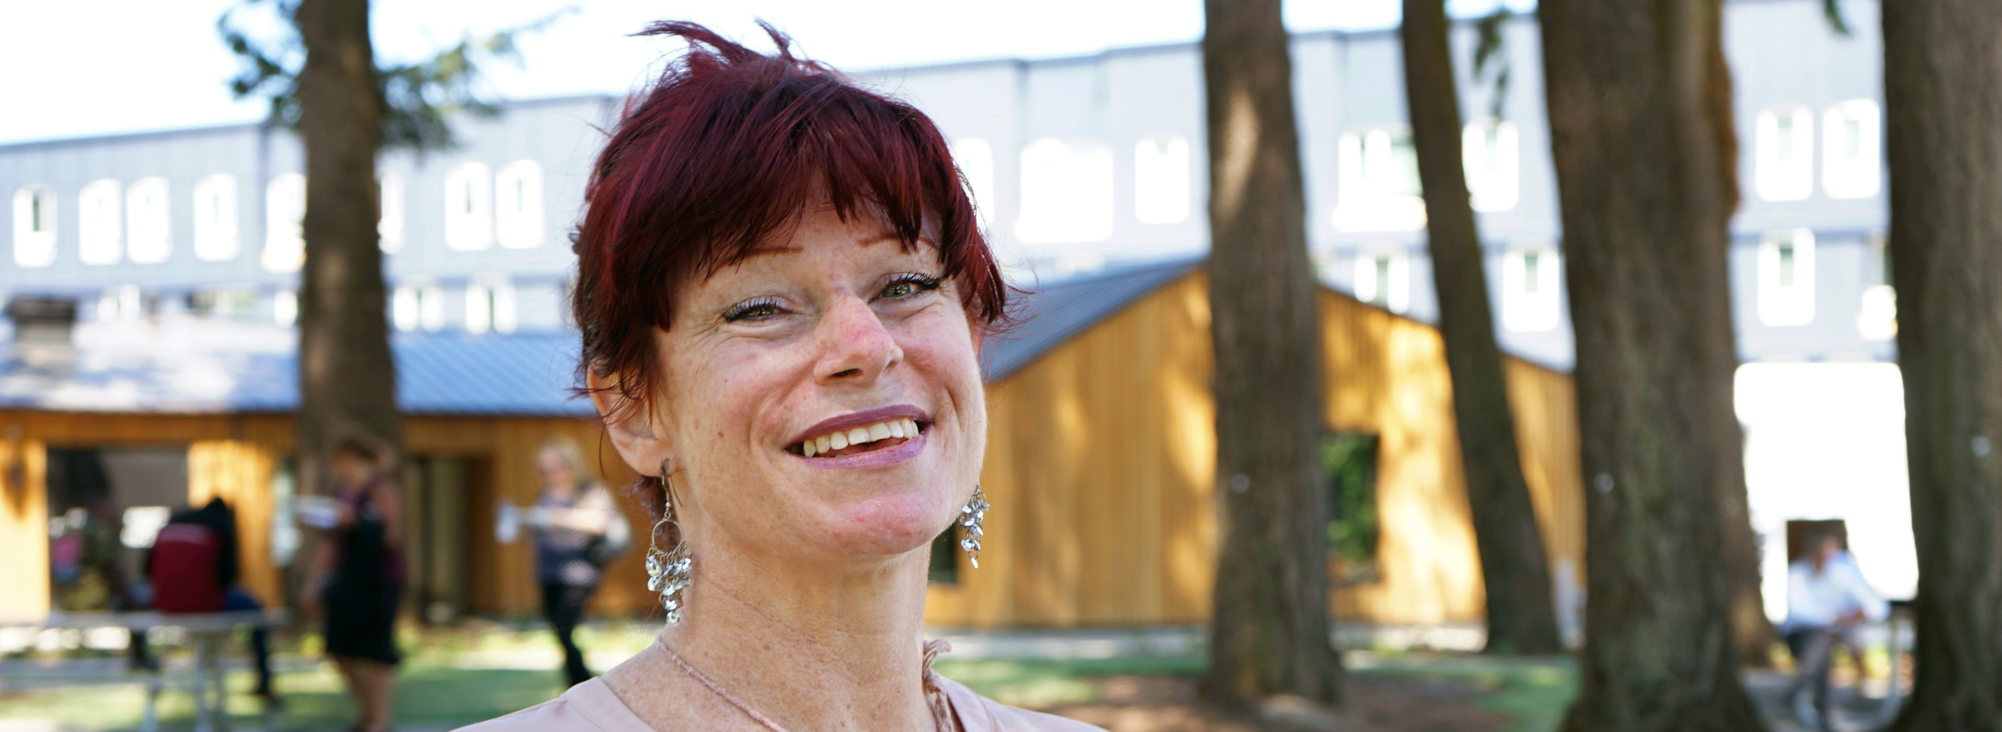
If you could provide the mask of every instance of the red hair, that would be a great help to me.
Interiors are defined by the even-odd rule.
[[[651,87],[629,97],[586,186],[584,218],[572,237],[579,270],[571,308],[582,336],[580,376],[610,377],[626,408],[646,409],[660,369],[652,334],[671,328],[677,283],[697,281],[744,258],[822,196],[844,220],[858,215],[880,218],[909,250],[931,222],[944,276],[955,281],[969,319],[989,331],[1005,321],[1007,289],[975,219],[974,208],[942,135],[926,115],[904,102],[860,88],[824,64],[792,56],[789,37],[760,22],[777,46],[777,55],[762,55],[692,22],[656,22],[639,34],[677,36],[690,44]],[[658,492],[635,491],[657,517]]]

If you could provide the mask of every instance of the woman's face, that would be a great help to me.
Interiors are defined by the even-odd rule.
[[[805,211],[794,230],[778,234],[746,261],[679,289],[672,330],[655,333],[664,368],[654,427],[671,457],[679,520],[697,548],[719,540],[753,551],[866,560],[904,554],[925,545],[955,518],[978,478],[986,437],[984,393],[977,362],[976,338],[953,281],[943,278],[937,250],[928,240],[907,252],[888,228],[867,217],[844,222],[828,206]]]
[[[537,468],[543,484],[547,486],[556,486],[567,487],[573,484],[574,479],[570,466],[562,455],[553,450],[544,450],[539,453],[537,460]]]

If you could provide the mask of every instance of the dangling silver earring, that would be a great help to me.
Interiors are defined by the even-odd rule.
[[[983,531],[982,524],[986,510],[990,507],[977,483],[976,489],[969,501],[962,509],[962,515],[959,522],[965,530],[965,536],[960,543],[961,548],[968,553],[972,567],[977,569]]]
[[[668,478],[667,465],[664,460],[662,467],[663,514],[650,531],[650,540],[645,566],[648,577],[648,590],[659,594],[668,624],[678,624],[683,604],[682,592],[692,585],[692,555],[674,517],[672,486]],[[660,529],[668,524],[675,527],[676,545],[665,551],[659,548]]]

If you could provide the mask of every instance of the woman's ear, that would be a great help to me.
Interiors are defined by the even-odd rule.
[[[672,450],[654,421],[655,412],[650,405],[633,403],[619,387],[620,379],[616,376],[601,376],[593,370],[587,370],[586,380],[590,396],[605,428],[619,454],[629,467],[640,475],[655,476]]]

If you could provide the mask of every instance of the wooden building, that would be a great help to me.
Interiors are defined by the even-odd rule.
[[[1046,287],[1028,300],[1023,325],[986,343],[990,434],[982,485],[991,502],[981,568],[972,569],[957,551],[937,557],[926,619],[935,626],[968,628],[1181,625],[1207,620],[1217,528],[1212,491],[1215,454],[1207,285],[1194,262],[1132,268]],[[440,618],[459,613],[529,615],[538,609],[528,546],[498,543],[492,523],[500,502],[527,504],[539,489],[531,466],[537,444],[556,434],[574,435],[623,483],[624,470],[590,418],[588,403],[568,398],[573,335],[398,334],[400,398],[406,410],[406,498],[412,523],[412,610]],[[242,388],[205,400],[157,399],[158,391],[140,387],[124,400],[75,396],[117,381],[99,366],[27,367],[16,357],[0,375],[0,557],[0,618],[37,617],[48,610],[49,454],[66,449],[147,449],[185,455],[185,496],[193,502],[221,494],[238,506],[248,583],[265,598],[282,595],[277,535],[287,531],[292,440],[289,350],[276,349],[264,360],[216,357],[213,366],[229,375],[264,374],[266,397]],[[1330,434],[1368,435],[1374,445],[1376,540],[1367,568],[1331,561],[1334,612],[1341,621],[1400,624],[1479,621],[1483,606],[1481,578],[1459,458],[1441,339],[1426,325],[1326,290],[1321,299],[1326,377],[1324,415]],[[1569,375],[1512,358],[1506,365],[1524,465],[1553,563],[1582,569],[1583,529],[1573,390]],[[614,565],[593,602],[599,613],[646,613],[651,607],[635,552]],[[119,372],[160,371],[186,355],[177,351]],[[637,537],[647,527],[631,513]]]

